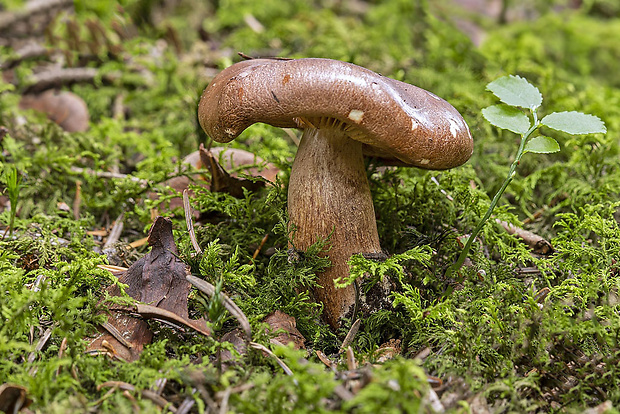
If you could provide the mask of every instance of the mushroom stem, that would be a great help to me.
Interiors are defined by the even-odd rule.
[[[328,239],[332,247],[327,253],[333,265],[317,277],[320,287],[313,291],[315,298],[324,304],[324,318],[334,328],[338,327],[340,318],[347,314],[355,303],[355,290],[353,286],[341,289],[335,288],[333,279],[349,275],[348,259],[355,253],[381,253],[372,200],[363,159],[361,143],[351,139],[340,129],[327,128],[323,129],[308,128],[304,132],[292,169],[288,193],[288,205],[290,221],[297,228],[293,241],[297,249],[305,250],[320,239]]]

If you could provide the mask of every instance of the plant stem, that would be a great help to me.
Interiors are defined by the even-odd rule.
[[[477,226],[469,237],[456,262],[448,268],[446,275],[448,277],[459,271],[468,255],[474,240],[482,229],[490,217],[499,200],[506,189],[513,179],[516,173],[516,169],[519,164],[521,159],[525,152],[525,145],[530,137],[540,125],[540,124],[533,109],[534,123],[526,133],[522,135],[520,145],[515,158],[505,179],[502,185],[492,200],[490,205],[487,211]],[[457,282],[462,282],[464,276],[458,276]]]

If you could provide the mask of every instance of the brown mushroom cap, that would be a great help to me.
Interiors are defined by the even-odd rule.
[[[217,75],[203,93],[198,111],[200,124],[209,136],[219,142],[228,142],[234,139],[245,129],[254,123],[260,122],[279,127],[292,127],[339,128],[346,131],[346,135],[371,147],[367,152],[400,160],[406,164],[428,169],[448,169],[462,164],[468,160],[473,150],[473,140],[465,122],[457,110],[446,101],[421,88],[388,78],[353,64],[327,59],[308,58],[293,60],[254,59],[234,64]]]

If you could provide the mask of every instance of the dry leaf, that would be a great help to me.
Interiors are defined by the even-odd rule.
[[[185,264],[178,259],[178,251],[173,238],[171,220],[163,217],[158,217],[150,230],[148,241],[151,247],[151,251],[135,263],[125,272],[119,276],[119,281],[128,285],[125,292],[135,299],[152,307],[157,307],[170,312],[189,322],[188,327],[198,324],[207,331],[205,322],[201,320],[193,321],[188,318],[188,297],[190,285],[186,278]],[[104,349],[115,356],[128,361],[137,360],[144,346],[152,341],[152,334],[145,321],[133,317],[127,314],[128,309],[118,308],[111,310],[111,315],[108,321],[120,334],[123,338],[118,338],[111,329],[101,329],[101,334],[89,346],[89,351]],[[108,289],[110,295],[120,296],[119,288],[115,285]]]
[[[89,112],[86,104],[82,98],[70,92],[62,91],[49,90],[40,94],[30,94],[22,96],[19,105],[20,109],[25,110],[30,109],[45,113],[49,119],[56,123],[67,132],[82,132],[87,130],[89,126]]]
[[[294,317],[290,316],[283,312],[277,310],[265,318],[264,322],[268,324],[272,333],[276,333],[276,336],[273,338],[281,344],[286,345],[292,342],[295,349],[305,349],[305,339],[296,327],[296,321]]]
[[[0,384],[0,411],[7,413],[15,413],[24,408],[28,407],[32,401],[27,395],[27,389],[20,385],[8,383]]]
[[[269,163],[265,164],[263,159],[250,152],[234,148],[215,147],[207,150],[201,145],[201,149],[190,154],[183,159],[183,164],[190,165],[196,169],[201,170],[208,169],[211,173],[213,180],[203,174],[197,173],[190,176],[183,176],[175,177],[163,183],[180,193],[189,188],[190,183],[200,184],[214,192],[226,192],[236,197],[243,197],[243,187],[254,192],[264,185],[261,181],[255,183],[250,180],[238,178],[241,173],[252,176],[260,176],[273,182],[280,170],[274,165]],[[181,197],[177,197],[170,200],[170,211],[183,205]],[[193,197],[193,193],[189,190],[189,196]],[[151,194],[152,199],[155,194]]]

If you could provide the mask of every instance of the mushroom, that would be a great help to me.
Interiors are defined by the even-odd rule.
[[[332,266],[316,278],[322,288],[314,290],[315,298],[324,303],[324,318],[333,327],[338,327],[340,318],[347,314],[355,303],[355,287],[337,289],[332,280],[349,275],[348,259],[355,253],[381,253],[372,199],[364,165],[363,153],[426,169],[448,169],[465,163],[473,152],[473,141],[467,125],[457,110],[446,101],[429,92],[412,85],[388,78],[353,64],[328,59],[307,58],[292,60],[256,59],[239,62],[229,67],[216,76],[202,94],[198,110],[199,122],[209,137],[218,142],[230,142],[253,123],[262,122],[273,126],[304,129],[291,173],[288,192],[288,215],[295,230],[293,241],[295,249],[304,250],[319,240],[329,239],[331,247],[328,253]]]

